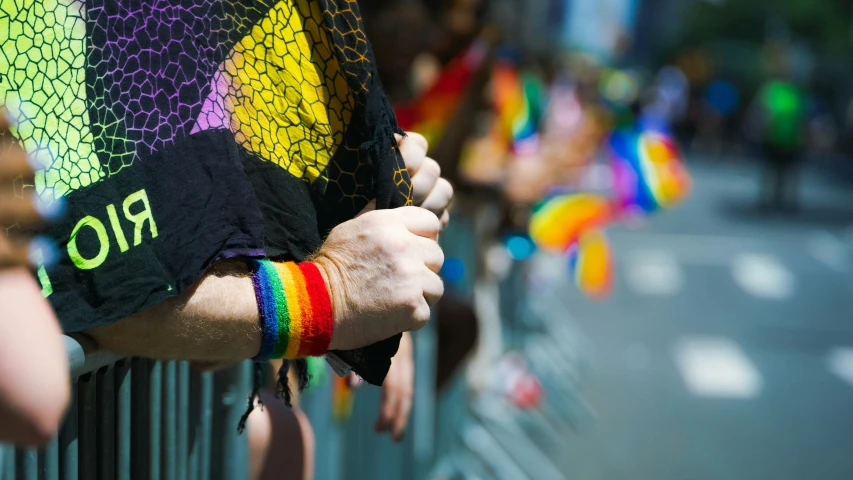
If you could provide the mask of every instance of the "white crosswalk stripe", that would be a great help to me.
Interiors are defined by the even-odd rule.
[[[832,349],[826,356],[827,369],[853,387],[853,348],[849,347]]]
[[[695,396],[747,399],[757,396],[761,392],[763,381],[761,375],[736,342],[726,337],[718,336],[686,336],[678,339],[674,346],[673,356],[676,365],[689,392]]]
[[[758,298],[773,300],[783,300],[792,296],[796,285],[796,279],[789,269],[784,266],[778,258],[769,254],[749,253],[737,254],[732,260],[731,267],[732,275],[737,285],[746,292]]]

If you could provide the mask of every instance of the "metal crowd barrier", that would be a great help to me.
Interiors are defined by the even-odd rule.
[[[315,479],[322,480],[370,479],[375,480],[425,480],[433,463],[433,440],[435,402],[434,381],[435,340],[431,325],[414,334],[414,359],[416,367],[415,392],[416,396],[407,432],[401,445],[393,443],[387,433],[377,434],[374,430],[374,425],[379,414],[381,389],[366,384],[354,391],[352,414],[346,422],[340,422],[332,417],[332,390],[328,381],[312,382],[302,395],[301,406],[308,416],[314,430],[318,455],[315,464]],[[329,376],[335,374],[329,368]]]
[[[333,419],[331,381],[316,378],[302,395],[301,404],[311,421],[316,439],[315,477],[319,480],[400,479],[424,480],[430,478],[559,479],[563,477],[534,446],[535,439],[559,446],[562,432],[583,422],[590,414],[576,388],[583,362],[574,357],[580,349],[564,321],[551,313],[531,311],[524,301],[523,265],[516,263],[500,285],[499,306],[505,348],[523,350],[547,393],[545,402],[538,410],[522,411],[495,397],[472,398],[462,371],[439,393],[435,391],[436,322],[413,335],[415,346],[416,384],[412,415],[403,444],[393,444],[387,434],[375,434],[373,427],[379,412],[381,389],[367,385],[355,391],[352,415],[346,423]],[[0,480],[152,479],[157,480],[240,480],[248,478],[248,447],[245,435],[239,436],[235,428],[244,410],[252,379],[250,361],[215,373],[200,373],[185,363],[122,358],[99,352],[82,339],[66,337],[75,395],[60,434],[42,449],[0,448]],[[480,261],[476,248],[482,246],[472,218],[459,215],[441,240],[448,254],[466,265],[454,292],[470,300]]]
[[[245,407],[251,379],[250,362],[245,362],[216,373],[203,373],[192,370],[187,362],[162,362],[136,358],[130,359],[100,352],[83,339],[65,337],[71,368],[73,399],[59,434],[41,449],[0,447],[0,480],[131,480],[135,479],[166,480],[242,480],[248,477],[248,447],[245,435],[239,437],[236,427]]]

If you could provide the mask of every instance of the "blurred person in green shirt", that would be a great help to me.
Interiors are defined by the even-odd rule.
[[[766,81],[759,90],[753,102],[751,116],[754,129],[767,167],[760,198],[761,205],[777,209],[797,208],[797,189],[796,168],[802,157],[805,142],[804,133],[806,114],[806,95],[798,85],[792,81],[785,79],[783,75],[776,75],[774,79]]]

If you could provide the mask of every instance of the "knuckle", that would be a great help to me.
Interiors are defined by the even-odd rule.
[[[412,262],[407,259],[398,263],[396,269],[397,273],[400,278],[401,282],[414,283],[414,279],[416,275],[417,271],[416,267],[412,263]]]
[[[431,316],[429,307],[424,304],[416,309],[413,315],[414,324],[412,330],[418,330],[422,328],[427,325],[429,321]]]
[[[429,227],[433,232],[437,232],[440,230],[441,226],[441,222],[438,216],[434,213],[430,211],[427,211],[430,217],[429,222],[430,222]]]
[[[441,168],[438,162],[433,159],[429,157],[425,159],[422,169],[426,169],[433,175],[437,178],[440,178],[441,172]]]
[[[446,258],[445,252],[439,246],[436,253],[436,257],[438,261],[439,266],[440,266],[444,265]]]
[[[415,313],[420,304],[422,293],[419,289],[412,287],[407,288],[400,288],[398,295],[398,303],[411,314]]]
[[[412,288],[407,295],[407,304],[417,316],[418,313],[424,303],[423,300],[423,291],[419,288]]]
[[[399,233],[389,229],[386,229],[379,234],[379,241],[382,242],[383,249],[388,253],[394,256],[398,256],[406,251],[408,247],[408,243],[404,235],[399,234]]]
[[[422,135],[416,132],[406,132],[407,137],[409,137],[415,143],[421,147],[424,151],[428,150],[429,144],[426,138]]]
[[[445,290],[445,286],[443,281],[439,280],[439,281],[436,287],[436,293],[438,298],[441,298],[444,294]]]

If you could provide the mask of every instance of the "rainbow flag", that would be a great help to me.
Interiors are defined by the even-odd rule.
[[[435,83],[416,100],[410,104],[397,106],[395,110],[398,123],[404,130],[417,132],[423,135],[431,145],[436,145],[469,87],[477,71],[485,59],[487,47],[484,41],[477,40],[467,49],[453,60],[443,69]]]

